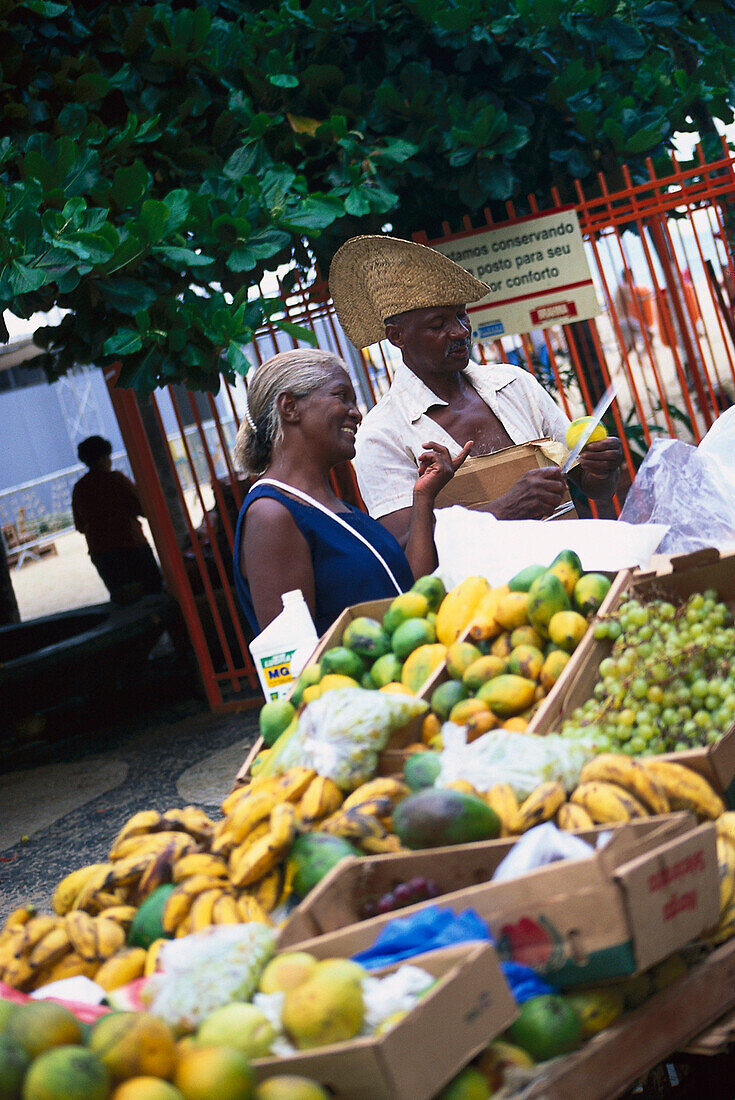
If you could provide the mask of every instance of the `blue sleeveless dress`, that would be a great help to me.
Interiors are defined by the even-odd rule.
[[[246,496],[239,514],[234,541],[234,578],[236,591],[241,605],[255,634],[261,629],[257,622],[248,583],[240,569],[239,552],[244,520],[248,507],[261,496],[275,499],[286,507],[311,550],[315,584],[315,627],[320,637],[345,608],[359,602],[397,595],[395,587],[381,564],[365,545],[319,510],[290,497],[271,485],[256,484]],[[371,543],[384,559],[404,591],[412,586],[414,579],[408,562],[398,542],[382,524],[350,505],[346,505],[348,512],[340,513],[340,517]]]

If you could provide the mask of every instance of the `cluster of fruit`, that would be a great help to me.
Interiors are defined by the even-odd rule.
[[[411,800],[433,794],[442,797],[444,801],[464,798],[465,814],[471,811],[466,799],[482,801],[498,816],[502,836],[519,835],[546,821],[554,821],[562,830],[575,831],[590,829],[597,825],[618,824],[658,814],[687,810],[702,820],[717,820],[725,811],[724,803],[704,777],[681,764],[654,759],[633,760],[623,754],[601,754],[583,766],[578,784],[568,797],[561,783],[554,781],[543,782],[521,803],[508,783],[497,784],[485,792],[478,791],[468,782],[459,779],[443,789],[427,788],[401,803],[401,815],[405,815],[411,810]],[[459,810],[447,807],[446,814],[458,818]],[[405,835],[402,840],[409,848],[413,846]]]
[[[9,1100],[121,1100],[327,1100],[327,1093],[312,1079],[281,1074],[257,1084],[250,1060],[259,1055],[248,1048],[258,1041],[257,1032],[241,1023],[239,1036],[231,1025],[214,1020],[212,1026],[202,1025],[201,1035],[179,1039],[167,1022],[147,1012],[116,1012],[101,1016],[91,1027],[85,1026],[65,1006],[49,1001],[30,1001],[20,1004],[0,999],[0,1095]],[[265,1018],[250,1005],[235,1005],[228,1008],[251,1010],[267,1024]]]
[[[391,890],[384,893],[377,897],[368,897],[361,904],[359,909],[362,920],[376,915],[389,913],[410,905],[434,898],[441,893],[440,889],[434,881],[423,876],[416,876],[405,882],[396,882]]]
[[[279,776],[255,777],[251,783],[232,792],[222,804],[223,817],[216,824],[197,806],[165,812],[142,811],[132,816],[119,832],[104,863],[88,865],[67,875],[54,890],[51,914],[40,914],[28,906],[12,912],[0,932],[0,979],[25,992],[55,980],[80,974],[93,979],[110,991],[154,970],[162,940],[188,934],[213,925],[257,921],[269,924],[271,912],[284,904],[294,889],[302,897],[340,857],[402,850],[400,840],[389,830],[393,809],[409,789],[396,778],[376,778],[346,796],[331,780],[317,776],[313,769],[297,767]]]
[[[717,928],[710,933],[709,942],[715,945],[732,938],[735,934],[735,812],[729,811],[720,815],[716,820],[718,864],[720,884],[720,918]]]
[[[603,749],[612,749],[634,755],[688,750],[694,746],[716,742],[735,722],[735,668],[731,659],[735,646],[735,629],[729,609],[714,589],[692,595],[678,607],[669,599],[627,598],[617,611],[594,625],[594,637],[613,641],[611,652],[599,663],[599,677],[591,697],[562,724],[561,733],[566,736],[592,735]]]
[[[562,551],[548,567],[530,566],[519,573],[506,585],[484,591],[460,639],[447,646],[443,680],[432,690],[431,707],[436,720],[425,721],[426,741],[438,736],[440,721],[447,720],[467,726],[469,741],[496,726],[522,731],[561,674],[588,627],[588,620],[596,611],[610,588],[610,581],[602,574],[582,573],[580,559],[571,551]],[[477,578],[470,578],[462,584],[469,590],[477,585]]]

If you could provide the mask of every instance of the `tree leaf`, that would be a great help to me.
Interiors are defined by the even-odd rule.
[[[69,6],[65,3],[57,3],[50,0],[21,0],[19,5],[47,18],[54,18],[64,13]]]
[[[347,196],[345,200],[345,211],[349,214],[356,217],[362,217],[369,213],[370,209],[370,202],[366,196],[360,188],[354,188]]]
[[[243,377],[247,375],[252,366],[249,360],[240,347],[235,341],[230,341],[228,347],[226,358],[230,365],[237,373]]]
[[[13,293],[20,295],[36,291],[42,287],[47,279],[47,274],[44,270],[24,264],[17,260],[13,260],[10,265],[9,282]]]
[[[295,339],[306,343],[313,347],[317,346],[318,340],[316,334],[310,329],[287,321],[274,318],[274,323],[276,327]]]
[[[151,244],[158,242],[164,235],[170,216],[170,210],[165,203],[151,199],[146,199],[143,203],[137,223],[142,229],[145,239]]]
[[[139,332],[135,329],[121,328],[105,341],[103,347],[103,351],[105,355],[128,355],[142,349],[142,340]]]
[[[135,315],[139,310],[150,308],[156,300],[156,291],[145,283],[136,279],[122,277],[115,279],[101,279],[97,284],[100,295],[107,306],[120,312]]]
[[[138,159],[128,167],[118,168],[114,173],[110,196],[117,206],[123,209],[137,205],[146,193],[150,185],[151,177],[142,160]]]
[[[183,268],[205,266],[214,262],[213,257],[183,247],[155,245],[151,251],[166,264],[179,270]]]
[[[272,74],[268,76],[269,82],[277,87],[288,88],[298,87],[299,83],[299,79],[295,75],[289,74]]]

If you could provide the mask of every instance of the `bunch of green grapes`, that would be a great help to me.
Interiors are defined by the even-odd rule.
[[[593,627],[594,638],[613,640],[612,653],[600,662],[599,677],[591,698],[573,712],[560,731],[566,737],[591,737],[599,751],[623,752],[632,755],[680,751],[716,742],[735,721],[735,630],[730,612],[713,589],[694,594],[680,607],[659,598],[646,603],[630,598],[613,614]]]

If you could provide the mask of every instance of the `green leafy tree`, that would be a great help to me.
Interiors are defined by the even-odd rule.
[[[0,139],[0,305],[23,317],[58,306],[68,311],[60,323],[37,332],[49,378],[57,377],[76,363],[123,362],[120,382],[144,393],[170,381],[216,390],[220,376],[248,370],[242,350],[266,315],[293,332],[279,314],[280,302],[258,290],[264,275],[284,264],[307,271],[317,260],[325,273],[335,248],[349,236],[390,226],[401,236],[423,228],[432,235],[487,206],[502,218],[505,200],[567,188],[572,175],[588,180],[627,161],[635,175],[647,157],[663,158],[676,129],[712,130],[712,117],[731,118],[735,69],[735,6],[731,0],[311,0],[202,0],[136,4],[68,0],[0,0],[2,90]]]

